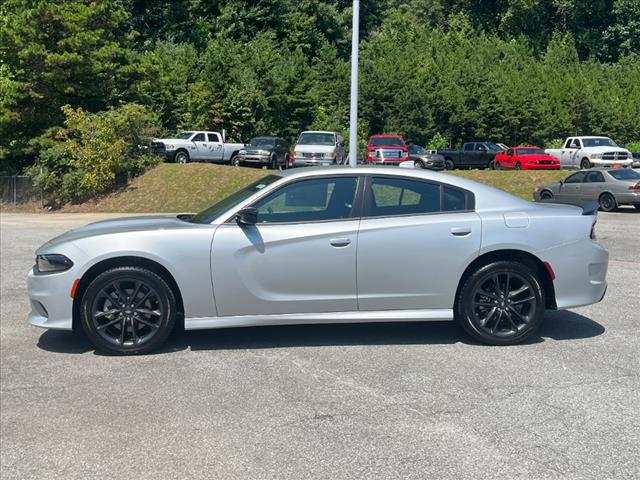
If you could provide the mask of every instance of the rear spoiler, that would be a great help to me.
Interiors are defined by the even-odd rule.
[[[596,215],[599,208],[599,203],[590,201],[570,200],[561,200],[552,198],[547,200],[541,200],[535,203],[568,205],[579,207],[582,208],[582,215]]]

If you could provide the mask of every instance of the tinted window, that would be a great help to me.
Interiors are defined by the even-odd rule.
[[[286,186],[258,201],[252,206],[258,209],[258,223],[272,223],[322,221],[344,219],[349,218],[352,212],[357,184],[357,177],[332,177],[298,181]]]
[[[601,172],[596,171],[592,171],[587,174],[586,178],[586,182],[594,183],[603,182],[605,181],[603,176]]]
[[[483,151],[483,152],[488,150],[486,145],[479,143],[477,143],[475,149],[477,151]]]
[[[618,180],[640,180],[640,173],[630,169],[624,168],[626,169],[621,169],[609,170],[608,173],[613,177]]]
[[[389,178],[375,177],[371,180],[369,193],[369,209],[368,216],[380,216],[403,215],[430,213],[440,211],[440,189],[439,185],[420,181],[401,178]]]
[[[583,182],[586,175],[586,172],[578,172],[568,177],[565,181],[565,183],[579,183]]]
[[[297,144],[302,145],[323,145],[330,146],[335,145],[336,140],[334,133],[306,132],[301,134],[298,140]]]
[[[467,143],[463,145],[463,151],[470,151],[474,149],[474,143]]]
[[[466,210],[466,195],[464,191],[459,190],[445,186],[443,189],[443,211],[449,211]]]
[[[270,138],[262,137],[257,137],[250,140],[250,146],[258,148],[272,148],[274,144],[274,139]]]
[[[617,147],[618,145],[610,139],[605,137],[606,138],[587,138],[583,139],[583,143],[585,147],[595,147],[604,146]]]
[[[545,151],[539,148],[519,148],[518,150],[518,154],[521,155],[543,155]]]
[[[204,133],[199,133],[193,137],[192,141],[196,142],[199,141],[205,141],[205,137]]]
[[[369,143],[370,146],[404,146],[404,143],[401,138],[395,137],[373,137],[375,138],[370,138]]]

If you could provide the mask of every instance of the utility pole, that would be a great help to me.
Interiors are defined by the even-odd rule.
[[[352,38],[351,69],[350,113],[349,136],[349,162],[351,167],[357,167],[357,142],[358,132],[357,128],[358,114],[358,69],[359,47],[359,0],[353,0]]]

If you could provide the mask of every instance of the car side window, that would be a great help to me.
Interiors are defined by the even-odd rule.
[[[337,220],[351,218],[354,204],[358,180],[356,176],[339,176],[297,181],[281,188],[255,203],[253,207],[258,210],[258,223],[293,223]]]
[[[586,172],[578,172],[568,177],[565,181],[565,183],[581,183],[585,180]]]
[[[474,150],[483,152],[487,151],[487,147],[484,145],[480,143],[477,143]]]
[[[192,139],[193,142],[200,142],[205,141],[205,134],[203,133],[197,133]]]
[[[464,191],[449,187],[445,186],[443,188],[443,211],[455,211],[466,210],[466,199],[467,195]]]
[[[566,141],[564,148],[570,148],[571,145],[573,141],[573,138],[568,138]]]
[[[578,139],[574,139],[572,143],[572,147],[577,148],[581,148],[580,145],[580,141]]]
[[[208,138],[209,143],[210,142],[214,142],[219,143],[220,141],[218,135],[214,133],[209,133],[207,134]]]
[[[440,211],[440,185],[417,180],[401,178],[373,177],[370,182],[370,187],[368,191],[368,209],[367,216],[387,216],[431,213]]]
[[[604,177],[602,173],[597,171],[591,171],[593,172],[589,172],[586,178],[586,182],[593,183],[598,183],[603,182],[605,181]]]
[[[512,149],[508,149],[507,151],[507,155],[510,156],[514,156],[514,150]]]
[[[463,145],[463,151],[472,151],[474,148],[475,144],[473,143],[468,143]]]

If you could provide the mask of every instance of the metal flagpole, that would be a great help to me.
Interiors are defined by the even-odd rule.
[[[352,36],[351,69],[350,115],[349,138],[349,162],[351,167],[357,167],[357,135],[358,99],[358,68],[359,46],[359,0],[353,0]]]

